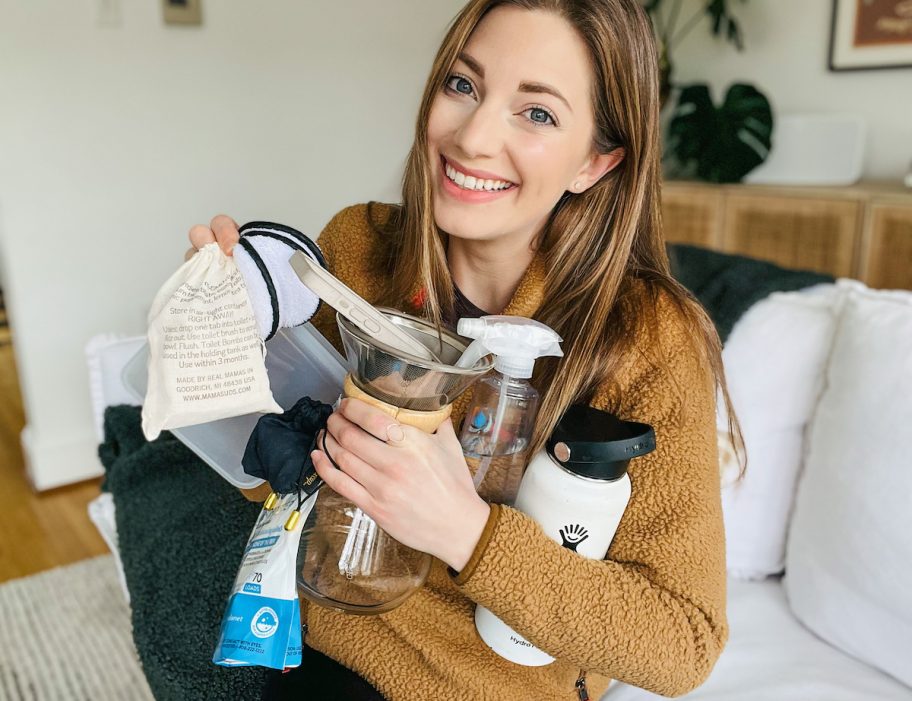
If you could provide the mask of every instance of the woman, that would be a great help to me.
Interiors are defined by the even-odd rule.
[[[655,427],[658,449],[631,464],[632,498],[605,561],[588,561],[551,541],[528,516],[508,507],[488,504],[477,497],[451,421],[430,436],[399,424],[363,403],[347,399],[328,422],[327,448],[342,469],[334,469],[321,451],[314,452],[314,464],[329,486],[356,503],[399,541],[436,556],[426,585],[400,608],[381,616],[354,617],[307,605],[305,642],[366,679],[387,699],[599,698],[613,677],[668,696],[685,693],[705,680],[726,641],[724,554],[714,413],[715,387],[723,384],[718,339],[704,314],[669,274],[659,218],[658,73],[649,21],[635,0],[471,0],[452,24],[434,63],[418,116],[416,136],[405,171],[402,206],[356,206],[338,213],[318,239],[333,272],[368,300],[419,312],[441,325],[468,314],[503,313],[535,317],[563,336],[564,359],[539,361],[535,381],[543,396],[532,448],[539,449],[567,407],[581,401]],[[482,643],[472,625],[475,604],[482,604],[558,661],[541,668],[522,667],[501,659]],[[221,215],[189,233],[195,248],[216,240],[228,251],[237,239],[237,225]],[[313,321],[337,346],[340,340],[327,310]],[[457,423],[468,400],[465,396],[453,414]]]

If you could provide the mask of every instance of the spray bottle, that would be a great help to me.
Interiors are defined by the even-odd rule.
[[[479,461],[473,478],[476,490],[486,499],[505,504],[513,504],[529,457],[528,452],[539,404],[539,393],[530,383],[536,359],[545,356],[563,357],[560,347],[561,338],[549,327],[531,319],[515,316],[486,316],[477,319],[464,318],[459,321],[457,331],[461,336],[475,339],[460,359],[458,366],[471,367],[480,357],[491,353],[496,356],[493,372],[478,382],[461,431],[460,441],[465,457]]]

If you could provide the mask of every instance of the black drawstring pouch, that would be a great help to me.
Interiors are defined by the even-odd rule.
[[[333,410],[332,406],[304,396],[283,414],[265,414],[258,421],[249,439],[242,460],[242,465],[245,473],[267,481],[275,493],[286,494],[303,489],[309,496],[322,482],[318,477],[314,480],[307,480],[306,489],[301,480],[311,475],[316,477],[310,456],[316,445],[316,437],[324,427]]]

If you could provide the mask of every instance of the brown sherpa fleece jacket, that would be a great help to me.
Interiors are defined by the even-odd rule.
[[[667,299],[659,305],[658,349],[665,362],[651,363],[642,352],[631,355],[619,376],[599,389],[591,403],[623,418],[652,424],[657,436],[657,451],[630,463],[632,496],[605,561],[587,560],[550,539],[530,517],[510,507],[493,505],[480,541],[465,568],[457,574],[435,558],[426,585],[395,610],[377,616],[353,616],[305,603],[301,618],[307,622],[306,643],[363,676],[390,701],[513,699],[568,701],[578,698],[576,682],[583,675],[592,699],[599,699],[613,678],[671,697],[692,690],[708,676],[726,641],[724,546],[714,412],[715,392],[711,371],[702,366],[679,316]],[[317,240],[334,274],[370,302],[376,300],[386,280],[379,267],[387,241],[368,224],[368,211],[379,224],[389,215],[389,205],[355,205],[338,213]],[[518,666],[498,656],[481,641],[473,625],[475,604],[481,604],[558,661],[539,668]],[[528,269],[504,314],[533,317],[542,300],[545,265],[538,256]],[[341,345],[332,310],[324,306],[312,322],[339,349]],[[458,427],[469,400],[468,392],[454,406],[454,425]]]

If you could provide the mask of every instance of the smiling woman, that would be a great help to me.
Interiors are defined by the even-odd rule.
[[[650,23],[637,0],[471,0],[454,20],[434,61],[421,102],[398,205],[363,204],[342,210],[327,226],[319,240],[330,270],[366,300],[422,315],[440,327],[482,310],[535,318],[563,337],[563,359],[542,359],[532,380],[543,397],[529,452],[537,453],[569,407],[584,403],[654,427],[658,449],[630,465],[631,499],[605,560],[587,560],[550,539],[529,517],[505,504],[486,504],[476,493],[452,423],[445,421],[434,435],[405,429],[404,441],[389,442],[391,418],[357,400],[345,400],[328,422],[326,441],[337,467],[318,449],[312,458],[326,484],[372,517],[392,537],[435,558],[426,584],[401,607],[379,616],[350,617],[312,604],[304,607],[306,661],[323,653],[370,688],[340,692],[348,677],[315,675],[300,671],[276,677],[275,697],[291,698],[290,686],[323,698],[410,700],[527,698],[541,701],[598,698],[614,678],[666,695],[680,695],[700,684],[710,672],[726,640],[724,555],[715,422],[715,392],[725,389],[718,338],[703,310],[670,276],[659,215],[658,68]],[[501,659],[479,639],[472,620],[479,604],[557,661],[531,669]],[[216,239],[228,250],[238,240],[234,220],[223,215],[190,233],[195,247]],[[339,347],[333,313],[326,307],[311,322]],[[453,421],[458,423],[470,398],[467,393],[454,404]]]

